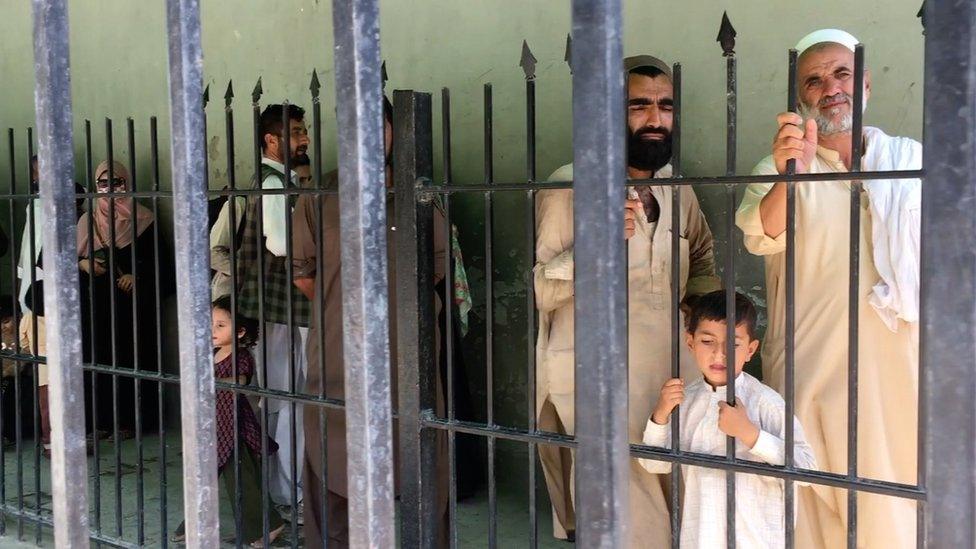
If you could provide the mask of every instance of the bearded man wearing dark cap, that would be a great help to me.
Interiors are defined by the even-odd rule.
[[[671,242],[672,210],[669,186],[631,185],[620,215],[622,238],[627,238],[628,262],[628,336],[629,442],[641,444],[642,434],[661,385],[670,377],[671,351],[671,309],[671,284],[679,284],[681,299],[721,288],[714,271],[713,238],[691,187],[680,188],[680,278],[671,281]],[[537,353],[537,405],[538,429],[569,434],[574,434],[574,262],[573,189],[540,190],[536,205],[536,263],[534,269],[534,286],[539,318]],[[670,66],[655,57],[643,55],[624,59],[628,96],[628,178],[633,181],[672,177],[673,84]],[[670,542],[670,522],[664,488],[668,480],[666,476],[649,474],[632,458],[630,468],[630,547],[667,547]],[[554,537],[573,540],[575,531],[573,496],[573,456],[568,449],[540,445],[540,455],[553,507]],[[570,163],[553,172],[549,181],[571,181],[574,173]],[[682,373],[689,376],[699,372],[681,344]]]

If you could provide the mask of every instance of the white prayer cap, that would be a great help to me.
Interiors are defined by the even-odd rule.
[[[856,37],[845,31],[837,29],[821,29],[812,32],[805,36],[796,44],[795,48],[800,56],[809,48],[817,44],[824,43],[834,43],[839,44],[847,48],[853,52],[859,41]]]

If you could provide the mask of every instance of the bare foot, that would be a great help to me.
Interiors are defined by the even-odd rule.
[[[276,529],[268,533],[268,545],[271,545],[284,530],[285,524],[282,524]],[[250,547],[255,548],[260,548],[264,546],[264,542],[263,537],[253,541],[250,545]]]

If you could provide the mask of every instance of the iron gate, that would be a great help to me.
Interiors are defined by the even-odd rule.
[[[788,242],[792,242],[796,182],[924,177],[922,365],[919,398],[919,478],[913,486],[861,477],[857,470],[857,356],[851,353],[848,388],[849,468],[846,475],[796,469],[792,458],[793,426],[787,421],[787,461],[783,467],[756,464],[726,457],[681,452],[675,429],[671,450],[628,444],[626,394],[626,339],[624,249],[615,220],[624,196],[620,1],[573,1],[574,184],[538,182],[535,171],[535,75],[526,71],[526,180],[508,184],[492,180],[491,87],[485,89],[485,182],[460,184],[451,179],[449,91],[442,92],[445,182],[432,185],[431,96],[410,92],[394,93],[397,203],[418,206],[396,209],[398,237],[418,245],[397,248],[399,411],[402,545],[433,546],[436,527],[435,432],[446,431],[451,453],[458,432],[487,438],[489,456],[489,546],[497,543],[493,458],[497,439],[526,443],[529,451],[531,545],[537,542],[535,478],[537,447],[547,445],[574,449],[583,475],[577,476],[578,542],[585,546],[623,546],[628,526],[626,465],[633,456],[785,479],[788,545],[792,542],[793,484],[799,481],[848,489],[849,547],[855,545],[858,491],[918,500],[918,544],[952,547],[972,545],[976,451],[972,438],[976,415],[970,404],[976,378],[971,359],[976,339],[969,325],[976,318],[976,272],[969,205],[975,197],[973,38],[976,8],[965,2],[932,2],[925,12],[932,32],[926,36],[925,171],[861,172],[861,139],[855,138],[852,173],[784,176],[735,176],[736,108],[735,56],[728,50],[727,174],[720,177],[680,177],[680,65],[675,65],[675,177],[627,184],[669,186],[677,208],[680,186],[716,186],[726,191],[728,214],[735,210],[735,187],[750,183],[788,181]],[[122,540],[121,509],[117,495],[115,534],[100,525],[100,490],[94,491],[95,525],[89,525],[83,370],[129,379],[162,393],[164,384],[180,385],[185,507],[188,545],[210,547],[219,544],[213,428],[214,381],[208,340],[210,300],[208,275],[207,194],[199,4],[196,0],[168,0],[172,154],[177,294],[180,331],[180,376],[164,373],[161,366],[122,371],[115,365],[83,364],[75,231],[74,172],[67,10],[64,0],[33,0],[40,195],[46,224],[43,247],[48,304],[53,513],[49,516],[21,502],[3,509],[21,520],[53,524],[59,546],[87,546],[89,541],[120,546],[143,544],[141,503],[136,541]],[[579,416],[575,437],[537,430],[533,391],[529,391],[527,430],[496,424],[490,398],[486,423],[462,421],[454,413],[449,349],[446,412],[435,412],[433,289],[428,284],[433,268],[429,246],[434,197],[439,195],[450,235],[450,198],[456,193],[484,193],[486,226],[490,227],[495,193],[522,193],[526,196],[527,250],[533,253],[534,194],[541,189],[575,189],[575,218],[589,229],[576,237],[577,262],[593,267],[577,271],[577,399],[596,411]],[[320,415],[342,409],[348,420],[351,544],[385,548],[395,544],[393,438],[386,268],[386,229],[383,180],[378,2],[362,0],[334,2],[341,189],[343,302],[345,310],[346,401],[301,393],[292,377],[289,391],[216,384],[241,399],[248,394],[319,407]],[[235,187],[233,141],[228,142],[230,189],[209,195],[336,194],[322,188],[318,78],[312,84],[315,191],[249,191]],[[793,245],[787,245],[787,417],[793,413]],[[152,190],[100,195],[163,200],[156,171],[150,177]],[[734,474],[728,474],[728,545],[734,545]],[[672,311],[672,373],[677,375],[678,310]],[[491,230],[486,243],[488,323],[491,318]],[[789,110],[795,109],[795,51],[790,57]],[[678,490],[672,490],[673,544],[678,544]],[[854,135],[860,137],[862,94],[856,84]],[[451,516],[456,517],[456,470],[451,458]],[[226,135],[233,138],[232,92],[226,104]],[[534,387],[536,357],[527,348],[527,376]],[[12,172],[10,222],[14,200],[31,200],[32,193],[17,193]],[[855,77],[863,79],[864,47],[857,47]],[[851,196],[851,212],[859,212],[860,183],[854,183]],[[127,125],[130,161],[135,157],[132,120]],[[724,274],[734,282],[735,264],[729,253]],[[88,174],[92,164],[90,126],[86,126]],[[44,362],[19,352],[7,355],[36,365]],[[858,345],[857,326],[849,327],[849,346]],[[260,85],[252,98],[255,120],[259,112]],[[849,281],[853,295],[860,282],[854,268]],[[111,122],[106,124],[107,149],[112,156]],[[15,154],[13,130],[8,134],[12,167]],[[85,200],[98,197],[89,180]],[[734,303],[733,284],[728,284],[727,303]],[[857,300],[850,300],[850,317],[857,315]],[[164,525],[167,509],[164,497],[159,510]],[[449,307],[446,343],[452,345]],[[852,243],[861,225],[851,222]],[[152,165],[159,165],[153,136]],[[489,355],[488,388],[493,383]],[[530,318],[529,342],[536,330]],[[849,258],[856,265],[856,244]],[[261,163],[255,140],[255,164]]]

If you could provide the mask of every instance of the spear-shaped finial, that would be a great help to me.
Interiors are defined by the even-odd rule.
[[[315,68],[313,71],[309,89],[310,89],[313,101],[318,101],[321,86]]]
[[[716,41],[719,42],[723,50],[723,55],[727,57],[734,55],[735,39],[737,33],[733,27],[727,15],[727,12],[723,12],[722,20],[719,32]]]
[[[209,83],[206,87],[202,97],[203,108],[205,109],[207,105],[209,102]]]
[[[230,108],[234,95],[232,84],[232,80],[230,80],[227,87],[224,97],[225,101],[225,107]]]
[[[381,66],[381,71],[382,87],[385,91],[385,87],[388,80],[388,76],[385,59]]]
[[[571,34],[567,33],[564,59],[570,69],[571,75],[573,71],[572,60],[572,41]]]
[[[521,56],[519,65],[523,68],[526,80],[533,80],[535,77],[535,72],[537,61],[526,42],[524,39],[523,42]]]
[[[924,0],[916,16],[920,19],[923,29],[923,34],[925,34],[926,22],[925,9],[926,1]]]
[[[252,103],[257,104],[263,93],[262,80],[260,76],[258,80],[252,91]]]

